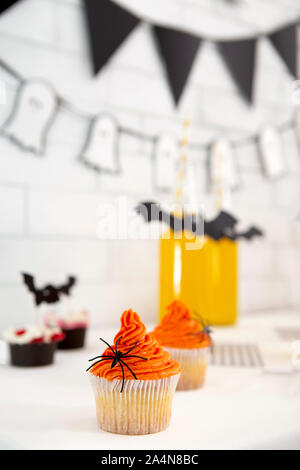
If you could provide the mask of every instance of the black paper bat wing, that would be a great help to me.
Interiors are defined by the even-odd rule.
[[[220,240],[222,237],[227,236],[226,231],[230,235],[238,221],[234,216],[225,211],[221,211],[216,218],[210,221],[204,221],[204,231],[206,235],[216,240]]]
[[[165,223],[173,229],[174,225],[175,225],[174,220],[174,215],[170,214],[163,210],[159,204],[152,201],[146,201],[138,204],[135,209],[137,213],[141,215],[145,222],[149,223],[152,222],[157,221]]]
[[[41,290],[36,288],[35,285],[34,278],[35,277],[30,274],[26,273],[22,273],[23,281],[26,286],[31,293],[33,294],[35,303],[37,305],[41,304],[43,301],[43,297],[42,292]]]
[[[43,303],[49,303],[47,304],[56,303],[59,299],[58,292],[56,288],[49,284],[41,289],[36,288],[34,281],[34,276],[27,273],[22,273],[24,283],[27,287],[29,291],[33,294],[35,303],[37,306]]]
[[[71,288],[75,285],[77,280],[75,276],[70,276],[69,275],[67,283],[60,286],[58,286],[57,289],[60,292],[58,293],[63,293],[69,296]]]
[[[251,226],[247,231],[239,233],[237,233],[237,237],[235,238],[244,238],[248,240],[250,240],[256,236],[263,236],[264,234],[261,230],[254,226]]]
[[[231,214],[225,211],[221,211],[213,220],[209,221],[203,220],[202,216],[186,214],[183,218],[174,216],[174,215],[163,210],[159,204],[151,201],[147,201],[139,204],[136,208],[137,213],[139,213],[147,223],[154,221],[158,221],[164,223],[172,229],[175,233],[187,229],[199,236],[203,236],[203,223],[204,225],[204,234],[217,241],[224,237],[234,241],[240,238],[244,238],[250,240],[256,236],[263,236],[263,232],[256,227],[250,227],[246,232],[236,232],[236,226],[239,220]]]
[[[156,203],[152,201],[146,201],[140,203],[135,207],[135,211],[140,215],[141,215],[145,222],[149,223],[152,221],[159,220],[159,218],[160,206]]]
[[[35,293],[37,292],[36,287],[35,289],[34,278],[32,275],[26,273],[22,273],[23,281],[24,283],[27,287],[30,292]]]
[[[203,235],[203,218],[200,216],[187,214],[182,217],[178,217],[171,213],[169,213],[162,209],[159,204],[151,201],[145,201],[147,202],[142,202],[136,206],[136,212],[142,216],[145,222],[149,223],[154,221],[158,221],[166,224],[173,232],[177,233],[186,229],[198,235]]]
[[[163,210],[159,204],[152,201],[146,201],[138,204],[135,209],[137,213],[141,215],[145,222],[149,223],[156,221],[164,223],[169,226],[173,231],[176,227],[177,232],[180,223],[182,228],[182,219],[177,218]]]

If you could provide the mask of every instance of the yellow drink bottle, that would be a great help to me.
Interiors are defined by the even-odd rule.
[[[227,238],[222,238],[216,242],[213,238],[195,236],[191,239],[191,233],[186,231],[175,233],[171,229],[162,236],[160,242],[160,277],[159,300],[159,314],[160,318],[165,314],[167,305],[174,299],[179,299],[186,303],[192,312],[195,311],[211,324],[218,325],[227,325],[235,323],[237,316],[237,302],[238,260],[237,243]],[[182,140],[181,151],[175,196],[177,202],[182,203],[184,191],[187,185],[186,170],[186,150],[187,138],[186,134]],[[220,210],[224,201],[224,191],[221,167],[223,155],[219,153],[217,164],[217,184],[215,188],[216,206]],[[188,128],[189,123],[185,121],[184,130]]]
[[[172,231],[168,231],[160,240],[160,318],[165,314],[167,305],[177,297],[186,303],[192,311],[196,312],[213,325],[223,325],[235,323],[237,318],[237,283],[238,279],[237,258],[238,254],[237,243],[226,238],[216,241],[207,237],[203,240],[196,236],[192,241],[184,232],[180,234],[182,238],[178,240]]]

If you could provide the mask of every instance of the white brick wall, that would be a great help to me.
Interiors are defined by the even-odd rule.
[[[25,153],[0,136],[0,295],[2,312],[0,327],[29,320],[32,314],[32,302],[20,282],[19,271],[32,270],[40,279],[63,278],[67,272],[77,273],[82,278],[74,296],[78,303],[91,309],[93,323],[99,325],[118,320],[122,308],[133,306],[148,320],[154,320],[157,307],[157,242],[101,241],[96,239],[96,209],[99,202],[126,194],[137,200],[146,196],[153,197],[151,181],[150,145],[128,137],[122,137],[121,148],[123,173],[120,177],[98,176],[75,161],[86,132],[85,123],[62,110],[50,131],[46,155],[38,158]],[[87,112],[109,111],[115,114],[121,124],[151,134],[162,132],[179,133],[183,115],[188,111],[192,116],[192,140],[206,141],[223,132],[232,137],[240,137],[266,123],[280,123],[291,115],[291,81],[283,65],[267,42],[261,43],[256,80],[256,102],[253,108],[245,104],[212,43],[202,45],[179,108],[174,110],[164,72],[147,25],[139,26],[97,77],[92,77],[82,3],[78,0],[24,0],[0,16],[0,56],[27,77],[44,77],[51,81],[59,93]],[[238,152],[243,184],[242,189],[233,194],[233,206],[236,213],[250,221],[254,220],[267,230],[267,238],[249,244],[241,242],[240,270],[241,284],[240,304],[243,311],[300,306],[300,290],[298,286],[300,271],[300,231],[295,219],[299,206],[299,152],[294,135],[288,131],[284,136],[285,156],[290,173],[286,179],[273,183],[265,181],[259,172],[259,163],[253,147],[245,147]],[[266,30],[300,15],[299,0],[245,0],[234,6],[222,0],[118,0],[146,18],[219,37],[245,35]],[[197,160],[197,177],[200,199],[211,206],[211,196],[205,193],[204,154],[192,151],[190,157]],[[15,82],[0,70],[0,78],[6,81],[6,103],[0,105],[0,123],[7,116],[15,95]]]

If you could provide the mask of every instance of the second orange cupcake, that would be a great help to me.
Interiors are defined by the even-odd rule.
[[[180,363],[182,371],[176,390],[190,390],[202,387],[205,381],[207,365],[208,365],[212,343],[209,333],[197,320],[193,319],[189,310],[181,300],[175,300],[167,308],[167,312],[159,324],[152,333],[160,344],[171,354],[172,358]]]

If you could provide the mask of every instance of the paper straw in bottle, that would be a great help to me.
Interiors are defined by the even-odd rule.
[[[183,124],[183,130],[182,137],[180,141],[180,145],[179,158],[176,178],[174,198],[175,202],[175,208],[174,212],[176,215],[183,216],[183,206],[184,202],[183,191],[183,187],[186,174],[187,148],[189,135],[190,119],[186,118]],[[174,235],[174,269],[173,274],[174,296],[178,298],[180,295],[181,287],[182,265],[182,247],[181,240],[176,240],[175,233]],[[183,233],[180,233],[181,237],[184,237]]]
[[[215,157],[216,159],[215,170],[216,168],[214,189],[215,195],[215,207],[218,212],[225,208],[230,209],[231,205],[231,193],[229,185],[226,179],[225,171],[227,170],[226,165],[224,165],[224,157],[222,148],[220,144],[215,148]]]
[[[182,214],[184,201],[183,188],[184,183],[186,174],[187,150],[188,140],[189,142],[189,137],[190,119],[186,118],[183,124],[183,128],[182,137],[180,141],[179,156],[178,165],[175,184],[175,192],[174,196],[176,212]]]

